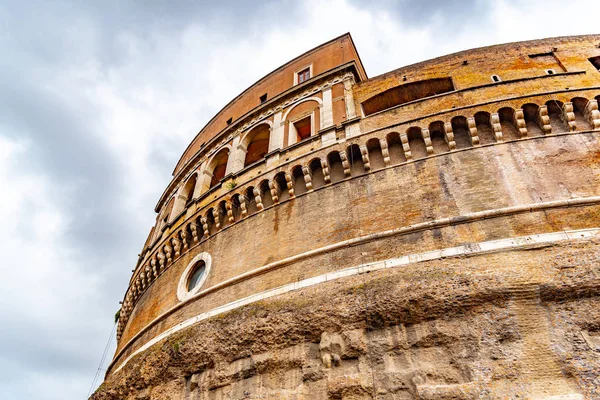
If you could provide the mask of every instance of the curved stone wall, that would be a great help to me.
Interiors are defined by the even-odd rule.
[[[542,396],[544,379],[559,382],[546,395],[583,397],[588,389],[582,371],[564,374],[565,361],[552,344],[566,333],[547,330],[568,320],[550,295],[539,295],[565,276],[554,277],[529,258],[555,257],[554,268],[572,268],[555,258],[584,246],[593,255],[600,225],[600,188],[598,184],[600,144],[600,73],[588,59],[600,51],[595,45],[600,37],[588,36],[512,44],[464,52],[360,81],[350,65],[330,72],[245,124],[238,134],[201,153],[198,164],[175,177],[133,276],[120,313],[117,352],[107,375],[132,379],[145,357],[182,338],[199,346],[189,333],[214,326],[220,317],[229,324],[235,312],[261,333],[252,306],[277,312],[279,302],[296,302],[305,295],[316,300],[299,308],[319,315],[331,306],[322,297],[332,296],[331,317],[338,325],[298,322],[307,329],[287,343],[303,349],[296,355],[275,339],[258,350],[256,339],[247,339],[253,354],[294,359],[289,366],[251,372],[233,360],[249,356],[243,349],[226,345],[227,356],[215,354],[219,334],[202,347],[203,361],[193,358],[180,362],[184,377],[164,377],[146,387],[172,387],[182,399],[233,395],[248,388],[239,374],[265,378],[274,370],[293,375],[301,367],[301,384],[289,375],[289,393],[324,393],[322,398],[494,398],[512,390],[526,396]],[[370,272],[377,283],[387,277],[402,286],[419,276],[431,285],[438,273],[463,273],[460,260],[469,260],[464,267],[475,275],[464,279],[476,285],[492,278],[497,294],[491,295],[480,286],[461,299],[461,288],[440,276],[439,289],[455,302],[452,319],[459,322],[461,306],[484,332],[488,313],[506,315],[517,327],[512,341],[525,349],[530,340],[543,350],[522,353],[522,365],[511,372],[493,363],[482,369],[469,361],[459,370],[444,367],[446,372],[427,374],[427,362],[437,369],[434,352],[440,352],[440,363],[458,364],[451,346],[425,345],[409,357],[387,349],[382,356],[383,371],[369,363],[377,335],[395,335],[390,329],[415,329],[429,319],[439,321],[444,305],[430,306],[430,315],[410,316],[432,295],[426,286],[414,293],[415,308],[405,304],[408,314],[394,316],[394,301],[377,304],[377,314],[387,322],[370,327],[373,310],[344,324],[338,297],[361,309],[352,298],[352,288]],[[184,271],[201,252],[210,255],[210,271],[198,292],[181,301],[177,293]],[[252,130],[261,124],[268,126],[271,145],[276,139],[287,145],[267,153],[264,159],[246,166],[241,161],[251,142]],[[453,91],[445,79],[444,93],[431,94],[425,82],[414,86],[427,96],[390,90],[406,81],[439,80],[448,66],[458,63],[466,70],[451,73]],[[320,128],[313,128],[310,137],[290,145],[295,121],[310,115]],[[502,263],[511,260],[536,272],[527,279],[511,266],[506,267],[510,289],[500,283]],[[402,379],[405,385],[374,382],[407,370],[422,371]],[[594,321],[578,324],[586,343],[596,343]],[[215,157],[228,153],[225,176],[215,183]],[[222,387],[214,381],[216,362],[231,372]],[[255,383],[276,399],[284,394],[282,386]],[[583,289],[591,299],[597,287],[592,273]],[[550,339],[536,340],[534,325],[541,323]],[[558,314],[547,322],[540,300]],[[288,119],[295,107],[315,100],[316,108],[306,107]],[[490,70],[505,80],[481,83]],[[279,327],[269,323],[269,330],[286,336],[283,321]],[[428,267],[431,263],[448,264],[445,272]],[[488,58],[500,51],[506,55],[502,62]],[[369,99],[369,116],[365,116],[360,105]],[[479,354],[490,346],[476,339]],[[306,375],[309,364],[320,377]],[[573,302],[584,295],[573,288]],[[475,260],[489,260],[491,270]],[[463,337],[455,339],[458,347],[465,345]],[[539,366],[532,360],[538,356],[544,362]],[[194,373],[192,363],[204,365]],[[172,353],[163,362],[174,363]],[[355,377],[341,382],[341,375]],[[528,312],[536,322],[527,322]]]

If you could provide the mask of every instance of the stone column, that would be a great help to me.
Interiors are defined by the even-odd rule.
[[[331,87],[328,87],[322,90],[322,102],[323,100],[322,106],[320,109],[320,130],[322,130],[330,127],[334,125],[333,118],[333,110],[332,95],[332,91]]]
[[[240,144],[241,136],[240,134],[233,139],[232,143],[232,147],[228,161],[227,166],[227,173],[234,173],[241,170],[244,166],[245,156],[245,147]]]
[[[282,122],[282,115],[283,117],[282,111],[277,111],[274,115],[273,125],[271,129],[268,152],[271,152],[277,149],[282,149],[284,146],[284,125]]]
[[[352,119],[357,116],[356,111],[352,89],[354,81],[353,77],[354,76],[350,75],[345,78],[343,82],[344,86],[344,93],[346,109],[346,119]]]

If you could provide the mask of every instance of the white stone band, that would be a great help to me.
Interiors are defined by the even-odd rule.
[[[255,302],[307,287],[341,278],[384,269],[404,266],[415,263],[450,257],[476,255],[493,252],[522,248],[534,245],[546,244],[579,239],[589,239],[596,236],[600,236],[600,228],[563,231],[481,242],[408,255],[396,258],[364,264],[324,274],[288,284],[243,298],[200,314],[176,325],[150,340],[130,354],[113,372],[119,371],[134,356],[173,334],[196,323],[209,318],[241,307]]]

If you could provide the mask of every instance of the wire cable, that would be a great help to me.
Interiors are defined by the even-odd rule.
[[[115,334],[116,327],[118,322],[115,322],[112,329],[101,359],[93,380],[88,392],[86,399],[89,399],[96,384],[101,372],[103,369],[102,367],[106,359],[110,345]]]

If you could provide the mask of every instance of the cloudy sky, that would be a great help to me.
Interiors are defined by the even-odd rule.
[[[201,127],[234,96],[268,72],[310,48],[348,31],[352,34],[370,77],[411,63],[463,49],[504,42],[563,35],[599,33],[600,0],[480,1],[305,0],[301,1],[169,1],[165,0],[45,1],[3,0],[0,4],[0,220],[4,222],[0,234],[0,399],[85,399],[112,328],[114,316],[146,236],[155,219],[154,206],[183,150]],[[105,367],[115,351],[112,345]]]

